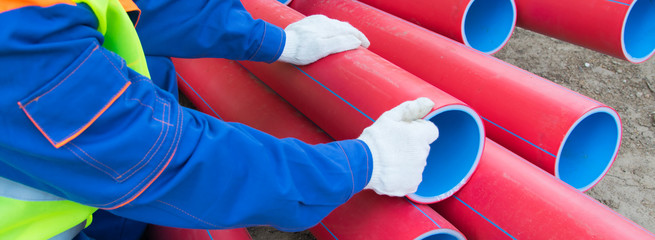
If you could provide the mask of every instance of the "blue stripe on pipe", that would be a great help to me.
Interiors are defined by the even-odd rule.
[[[364,116],[370,120],[374,122],[375,120],[370,117],[363,112],[347,101],[330,89],[328,88],[310,75],[295,65],[291,65],[293,66],[298,70],[311,79],[340,99],[359,112]],[[480,115],[481,118],[490,123],[515,136],[520,139],[524,141],[538,149],[544,152],[553,157],[556,157],[556,155],[551,153],[540,147],[523,138],[516,134],[487,119],[481,116]]]
[[[517,240],[516,238],[511,235],[506,231],[493,222],[476,210],[456,196],[453,196],[454,198],[463,204],[467,207],[490,223],[498,229],[504,233],[511,238],[515,240]]]
[[[214,240],[209,230],[206,230],[208,235],[210,238],[210,240]]]
[[[331,92],[331,93],[339,98],[353,108],[369,119],[374,122],[376,120],[374,120],[353,105],[347,101],[330,89],[328,88],[310,75],[301,69],[294,65],[293,66],[311,79],[327,90]],[[553,157],[556,157],[556,155],[551,153],[540,147],[523,138],[516,134],[487,119],[481,116],[480,115],[481,118],[490,123],[515,136],[520,139],[540,150],[544,152]]]
[[[482,119],[488,122],[505,131],[520,139],[529,144],[553,157],[556,157],[556,155],[551,153],[540,147],[535,144],[534,144],[518,135],[512,132],[493,122],[482,116],[480,116]]]
[[[356,107],[327,87],[317,80],[301,69],[296,66],[297,65],[291,65],[294,67],[305,75],[307,76],[314,81],[324,88],[347,104],[367,118],[373,122],[376,121],[370,117],[362,111]]]
[[[206,106],[208,106],[213,113],[220,119],[223,120],[219,115],[197,92],[193,89],[183,77],[176,72],[176,74],[191,90],[204,102]]]
[[[605,0],[607,1],[620,4],[628,6],[630,6],[630,4],[625,3],[614,0]]]
[[[323,224],[323,222],[320,222],[320,223],[328,232],[329,233],[335,238],[333,239],[337,239],[338,240],[338,238],[328,229],[326,225]]]
[[[439,224],[435,223],[437,222],[435,221],[427,215],[424,211],[419,208],[411,201],[407,198],[405,196],[405,200],[407,201],[413,206],[417,209],[438,227],[441,228],[442,228]]]

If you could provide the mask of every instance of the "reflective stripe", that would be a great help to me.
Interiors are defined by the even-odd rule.
[[[54,195],[5,178],[0,177],[0,239],[14,239],[18,240],[45,239],[68,240],[73,238],[83,230],[87,223],[91,222],[91,214],[97,209],[70,201]]]
[[[66,200],[54,195],[31,187],[0,177],[0,196],[24,201],[53,201]]]
[[[71,240],[85,228],[86,224],[86,220],[79,224],[49,239],[50,240]]]

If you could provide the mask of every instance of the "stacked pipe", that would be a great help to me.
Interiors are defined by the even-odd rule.
[[[655,236],[594,200],[566,185],[493,142],[488,140],[478,169],[468,183],[452,197],[431,206],[441,212],[460,228],[469,239],[581,239],[653,239]],[[290,119],[282,115],[290,114],[300,121],[302,116],[294,113],[294,109],[265,87],[234,64],[222,59],[175,60],[178,71],[187,80],[180,83],[182,92],[189,97],[197,107],[229,119],[251,124],[265,131],[280,129],[285,133],[292,133],[300,125],[313,126],[308,120],[287,124],[279,119]],[[371,239],[417,239],[432,239],[440,237],[447,239],[462,239],[461,234],[451,225],[423,205],[416,205],[402,198],[390,198],[377,195],[368,190],[356,195],[348,202],[337,209],[310,231],[319,239],[359,239],[367,237]],[[243,98],[238,101],[218,101],[213,96],[247,96],[267,105],[272,113],[262,113],[270,121],[282,126],[269,125],[265,127],[259,126],[263,121],[251,118],[261,110],[251,107],[253,102]],[[427,231],[417,227],[433,221],[442,227]],[[318,131],[307,131],[307,136],[322,135],[329,140],[325,134]],[[236,78],[237,71],[241,71],[242,78]],[[224,112],[217,109],[231,109]],[[197,233],[201,230],[188,230]]]
[[[446,93],[365,49],[362,48],[328,56],[311,65],[300,67],[278,62],[270,64],[245,61],[241,62],[245,67],[329,134],[336,139],[350,139],[358,137],[364,128],[370,125],[384,112],[407,100],[413,100],[419,97],[428,97],[436,103],[434,109],[425,117],[436,124],[440,131],[440,137],[431,145],[431,149],[418,191],[407,196],[412,200],[423,203],[432,203],[450,196],[466,182],[476,167],[483,147],[484,134],[481,121],[478,115],[465,104]],[[248,0],[242,2],[252,16],[283,27],[304,17],[286,6],[270,0]]]
[[[559,149],[559,154],[568,153],[567,145],[601,139],[610,142],[601,146],[611,149],[600,165],[601,173],[583,186],[590,187],[602,177],[616,155],[620,137],[620,125],[616,113],[608,107],[488,56],[470,50],[458,44],[402,21],[389,17],[384,13],[352,1],[313,1],[295,0],[292,7],[306,14],[325,14],[330,17],[347,21],[365,33],[372,43],[371,50],[428,81],[432,80],[445,90],[458,90],[456,95],[480,111],[483,117],[490,113],[492,119],[502,119],[519,114],[517,122],[527,123],[545,134],[528,138],[532,140],[547,139],[549,134],[555,134],[558,141],[540,141],[540,146]],[[651,239],[654,235],[609,209],[603,205],[547,174],[495,143],[487,141],[480,166],[469,182],[452,197],[432,205],[471,239]],[[488,134],[509,143],[513,140],[502,136],[509,131],[486,118]],[[434,60],[433,66],[440,66],[439,71],[423,66],[426,59]],[[598,134],[586,139],[580,139],[579,133]],[[508,113],[503,111],[513,104],[516,109]],[[529,141],[516,134],[509,135],[522,141]],[[585,149],[591,153],[603,149]],[[588,121],[600,128],[590,128]],[[526,102],[534,108],[523,108]],[[548,111],[534,116],[537,111]],[[514,129],[516,125],[509,124],[509,128]],[[539,150],[539,146],[528,146],[535,149]],[[553,104],[557,110],[549,110]],[[501,123],[513,123],[506,120]]]
[[[240,122],[263,131],[270,133],[279,138],[292,137],[316,144],[332,141],[332,139],[290,105],[235,62],[222,59],[173,59],[179,75],[180,89],[194,104],[200,110],[228,121]],[[380,196],[369,190],[356,194],[347,202],[328,215],[321,223],[310,230],[319,239],[443,239],[464,240],[463,235],[442,217],[427,206],[414,204],[406,198],[396,198]],[[202,234],[201,230],[185,230],[188,234],[193,233]],[[164,228],[165,232],[175,231],[179,232],[184,230]],[[158,227],[160,234],[163,227]]]
[[[333,18],[348,22],[365,34],[371,42],[370,50],[437,87],[460,99],[479,112],[484,121],[487,136],[580,190],[586,191],[596,184],[607,173],[617,154],[621,136],[621,128],[618,114],[608,106],[490,56],[466,47],[461,44],[359,2],[351,0],[294,0],[291,6],[305,15],[323,14]]]
[[[544,239],[548,238],[569,239],[653,239],[653,235],[592,199],[561,182],[498,145],[488,140],[478,169],[467,184],[452,197],[431,206],[439,211],[462,230],[469,239]],[[297,133],[296,128],[311,129],[313,124],[285,102],[233,62],[220,59],[176,60],[175,64],[181,76],[180,81],[181,90],[199,109],[227,120],[245,123],[264,131],[276,131],[281,129],[280,133]],[[423,205],[414,204],[403,198],[394,198],[379,196],[370,191],[364,191],[357,194],[349,201],[336,210],[310,231],[319,239],[436,239],[463,239],[461,233],[432,210]],[[301,135],[282,135],[277,137],[298,137],[302,139],[323,139],[330,141],[328,136],[317,129],[313,131],[306,131]],[[195,237],[205,237],[204,230],[167,229],[169,236],[176,232]],[[216,96],[247,96],[231,102]],[[267,122],[259,119],[258,114],[266,117]],[[266,105],[268,108],[258,108],[253,105]],[[295,122],[285,122],[294,118]]]
[[[517,25],[523,28],[549,36],[635,63],[641,63],[652,57],[655,50],[655,2],[648,0],[578,0],[574,1],[566,0],[515,0],[518,14]]]
[[[460,232],[449,222],[428,206],[420,204],[414,204],[408,198],[388,197],[381,196],[370,190],[364,190],[351,198],[348,202],[334,210],[330,215],[323,219],[319,225],[310,229],[311,233],[319,240],[344,239],[419,239],[465,240],[464,235]]]
[[[655,239],[654,235],[590,198],[540,170],[494,142],[487,141],[480,165],[467,184],[451,197],[430,206],[440,211],[470,238],[498,239],[509,238],[544,239],[548,238],[581,239]],[[528,96],[540,98],[534,106],[549,110],[552,115],[558,111],[550,110],[549,105],[555,104],[564,113],[551,116],[523,116],[514,122],[525,120],[545,134],[535,138],[526,131],[519,129],[522,136],[505,127],[514,128],[511,120],[501,121],[505,126],[484,118],[498,140],[519,145],[516,149],[539,156],[533,148],[548,153],[548,149],[558,149],[557,155],[551,153],[556,160],[552,161],[555,174],[563,175],[558,170],[564,158],[561,154],[570,154],[569,145],[587,141],[579,136],[597,132],[594,127],[610,129],[608,136],[600,135],[589,139],[599,138],[609,142],[594,151],[610,147],[609,162],[600,164],[604,171],[588,185],[592,186],[605,174],[616,154],[620,137],[620,125],[617,114],[609,107],[551,83],[512,66],[490,57],[483,58],[469,52],[484,55],[476,52],[450,41],[439,37],[449,51],[436,56],[459,61],[451,65],[441,62],[435,65],[442,66],[447,70],[459,71],[460,76],[451,78],[470,84],[468,90],[481,95],[483,99],[470,98],[476,105],[486,101],[495,102],[488,95],[484,95],[485,91],[495,91],[499,97],[511,96],[504,101],[515,101],[519,111],[525,110],[522,101],[529,101]],[[279,64],[271,68],[261,67],[256,64],[244,62],[253,72],[266,79],[275,79],[286,73],[288,84],[279,79],[269,82],[280,86],[292,85],[318,95],[314,101],[332,101],[335,96],[362,115],[372,121],[368,113],[376,110],[359,109],[369,103],[359,104],[360,99],[342,94],[349,92],[343,89],[331,90],[341,84],[346,88],[357,86],[371,86],[371,81],[361,85],[348,85],[349,76],[312,69],[311,66],[334,67],[350,71],[357,69],[338,64],[337,58],[358,59],[347,63],[356,63],[376,70],[387,65],[361,57],[356,53],[360,50],[329,57],[313,65],[303,68]],[[347,227],[369,222],[379,218],[362,219],[335,227],[327,224],[342,223],[362,215],[357,213],[379,214],[380,209],[392,209],[391,205],[367,210],[362,208],[375,205],[375,200],[357,196],[333,212],[337,216],[331,215],[311,231],[318,236],[341,239],[360,237],[345,234],[360,231]],[[257,17],[257,11],[268,12],[273,16],[284,18],[290,22],[298,19],[284,14],[272,1],[253,5],[247,0],[243,4]],[[424,47],[423,51],[434,53],[427,41],[416,38],[411,30],[403,29],[404,36]],[[335,95],[320,94],[320,89],[298,79],[304,74]],[[342,80],[339,84],[316,80],[314,76],[331,77]],[[301,109],[309,109],[317,103],[305,103],[287,99]],[[407,222],[402,219],[393,219],[409,210],[404,210],[391,217],[393,227]],[[380,42],[362,27],[350,22],[364,32],[374,45]],[[491,88],[483,81],[499,81],[507,86]],[[326,116],[318,114],[314,121],[334,120],[336,116]],[[390,82],[400,75],[384,72],[390,78],[380,78]],[[504,119],[491,111],[496,107],[491,106],[488,113],[495,119]],[[425,209],[426,206],[405,201],[415,207],[407,209]],[[427,55],[413,55],[420,59],[440,59]],[[362,15],[358,10],[349,9],[351,16]],[[309,96],[280,95],[307,100]],[[519,90],[529,91],[523,95],[510,94]],[[506,77],[498,76],[485,78],[486,74],[510,75]],[[485,79],[480,82],[470,81],[473,76]],[[415,235],[406,235],[395,239],[409,239]],[[347,108],[332,108],[327,110],[345,111]],[[334,133],[347,135],[352,129],[344,132],[334,131]],[[543,91],[537,91],[524,85],[531,85]],[[393,29],[399,25],[384,25],[389,29]],[[520,147],[521,140],[531,146]],[[508,109],[507,105],[501,105],[496,109]],[[553,121],[555,126],[548,126],[546,121]],[[463,64],[469,64],[474,67],[457,67]],[[404,46],[392,41],[393,47]],[[483,61],[481,65],[474,65],[475,61]],[[487,68],[502,68],[497,72]],[[278,86],[276,90],[289,91]],[[361,206],[353,203],[359,199]],[[274,18],[265,20],[276,23]],[[538,145],[533,143],[534,139],[539,140]],[[578,150],[580,146],[574,146],[572,150]],[[390,23],[382,21],[375,25]],[[207,74],[212,77],[221,74]],[[553,99],[548,94],[558,96]],[[384,234],[378,237],[390,237]],[[356,116],[353,122],[358,123]],[[436,35],[432,34],[433,42]],[[304,0],[294,0],[298,3]],[[354,99],[353,104],[348,99]],[[560,139],[555,141],[549,138]]]
[[[602,204],[562,182],[499,145],[488,140],[478,169],[467,184],[452,197],[431,206],[456,226],[469,239],[628,239],[655,239],[655,235],[651,233]]]
[[[501,49],[509,39],[516,23],[517,13],[514,0],[413,0],[409,1],[387,0],[360,0],[362,2],[419,25],[485,53],[492,54]]]
[[[315,144],[328,142],[333,140],[308,119],[244,69],[237,62],[220,59],[199,59],[195,60],[183,59],[172,59],[179,75],[179,87],[183,94],[188,97],[196,109],[225,121],[242,123],[280,138],[286,137],[301,138],[305,143]],[[280,127],[283,123],[295,127]]]

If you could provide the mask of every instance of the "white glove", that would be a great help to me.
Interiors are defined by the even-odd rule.
[[[407,101],[384,113],[370,126],[366,128],[358,139],[364,141],[371,151],[373,159],[373,166],[371,179],[365,189],[372,189],[377,193],[392,196],[404,196],[417,191],[419,184],[422,180],[422,175],[430,149],[430,144],[436,140],[439,134],[437,127],[431,122],[420,118],[428,114],[435,104],[429,99],[423,97],[413,101]]]
[[[360,46],[367,47],[371,44],[362,32],[358,30],[348,23],[329,18],[323,15],[312,15],[289,25],[285,28],[286,38],[285,46],[279,60],[285,62],[300,65],[304,65],[312,63],[322,58],[331,54],[354,49]]]

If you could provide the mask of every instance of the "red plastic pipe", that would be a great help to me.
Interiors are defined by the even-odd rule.
[[[278,137],[294,137],[306,142],[323,143],[333,140],[290,105],[245,70],[232,61],[221,59],[174,59],[179,76],[180,88],[196,107],[204,112],[234,121],[243,123]],[[338,208],[310,231],[319,239],[389,239],[465,239],[460,232],[428,206],[414,204],[405,198],[393,198],[378,195],[371,191],[364,191],[354,195],[350,200]],[[232,96],[239,97],[236,99],[224,99]]]
[[[406,198],[384,197],[376,194],[370,190],[365,190],[353,196],[346,204],[339,207],[322,220],[320,224],[310,229],[311,233],[319,240],[344,239],[429,239],[462,240],[466,238],[456,228],[427,205],[415,204]]]
[[[437,104],[425,118],[435,123],[440,131],[439,138],[432,144],[422,181],[417,192],[407,196],[412,200],[423,203],[435,202],[450,196],[465,183],[476,167],[483,145],[484,136],[481,121],[476,113],[460,101],[365,49],[361,48],[326,57],[310,65],[300,67],[279,62],[271,64],[243,61],[243,65],[335,139],[350,139],[357,138],[364,128],[369,126],[384,112],[406,101],[427,96]],[[245,0],[241,2],[255,18],[261,18],[278,26],[282,27],[305,17],[292,9],[273,0]]]
[[[601,103],[490,56],[471,49],[449,39],[421,28],[364,4],[350,0],[293,0],[294,8],[305,14],[324,14],[330,17],[349,22],[364,33],[371,42],[370,50],[470,105],[484,118],[487,136],[580,190],[585,191],[593,186],[605,175],[615,158],[618,151],[621,135],[619,115],[612,109]]]
[[[530,239],[534,240],[545,239],[655,239],[655,235],[610,209],[601,203],[562,182],[499,145],[488,140],[485,147],[479,167],[467,184],[452,197],[438,203],[430,205],[453,224],[470,239]]]
[[[308,119],[244,69],[236,62],[223,59],[199,59],[195,60],[179,59],[173,59],[179,79],[179,86],[183,94],[188,97],[197,109],[225,121],[242,123],[281,138],[287,137],[302,138],[306,142],[312,144],[325,143],[333,140]],[[279,128],[280,122],[296,126],[292,128]],[[249,93],[256,89],[256,93]],[[192,83],[197,87],[191,87]]]
[[[145,233],[146,239],[149,240],[215,240],[253,240],[245,228],[221,230],[188,229],[168,227],[156,225],[149,225]]]
[[[482,52],[491,54],[497,52],[507,43],[515,27],[517,14],[514,0],[413,0],[409,1],[389,0],[359,0],[362,2],[419,25],[469,46]]]
[[[655,2],[648,0],[578,0],[574,1],[566,0],[516,0],[516,6],[518,13],[517,24],[521,27],[527,29],[603,53],[635,63],[639,63],[645,61],[651,57],[655,51]]]

